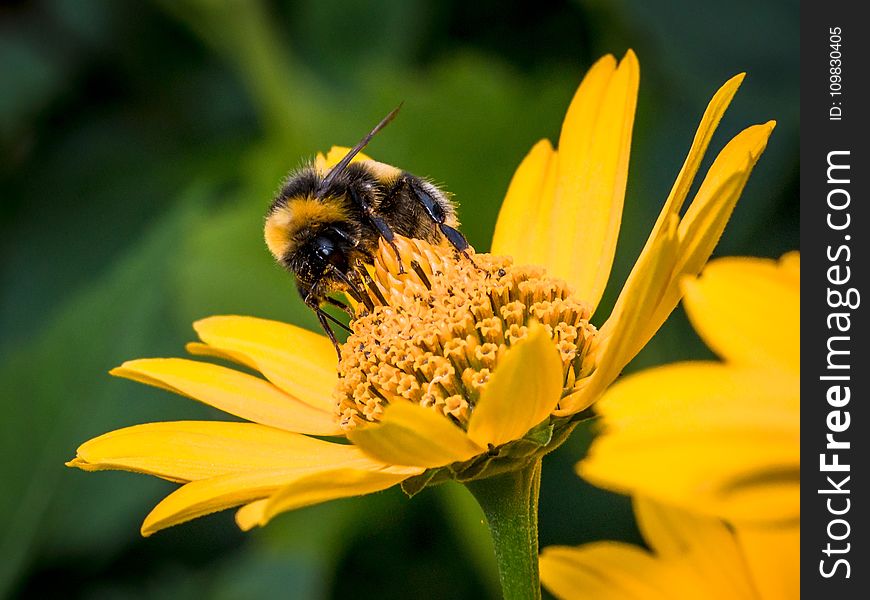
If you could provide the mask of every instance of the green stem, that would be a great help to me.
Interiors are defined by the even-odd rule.
[[[538,499],[540,483],[541,461],[538,457],[522,470],[508,472],[489,478],[468,482],[467,485],[483,509],[493,540],[504,600],[539,600],[541,596],[538,566]]]

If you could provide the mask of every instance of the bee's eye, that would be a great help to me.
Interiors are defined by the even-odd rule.
[[[315,253],[323,259],[328,261],[335,250],[335,243],[330,239],[323,236],[317,236],[313,242],[313,248]]]

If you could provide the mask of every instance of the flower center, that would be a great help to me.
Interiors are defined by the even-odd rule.
[[[433,246],[424,241],[396,237],[400,260],[391,246],[381,243],[368,279],[366,293],[351,324],[353,332],[342,347],[336,396],[337,410],[342,427],[349,430],[364,422],[377,422],[386,405],[401,398],[438,411],[465,428],[482,389],[511,345],[524,338],[533,319],[546,327],[561,356],[563,368],[563,396],[573,391],[579,380],[589,376],[595,367],[589,353],[598,332],[588,321],[591,313],[586,305],[572,298],[565,282],[547,276],[540,267],[514,266],[511,258],[477,253],[470,259],[445,246]]]

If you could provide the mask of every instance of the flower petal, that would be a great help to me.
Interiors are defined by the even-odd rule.
[[[562,161],[547,140],[541,140],[532,150],[517,169],[499,215],[499,221],[506,221],[497,227],[498,238],[494,237],[493,253],[503,253],[512,256],[518,264],[541,264],[551,269],[551,242],[557,182]],[[603,96],[616,68],[616,60],[611,54],[599,59],[587,72],[573,98],[563,123],[560,142],[569,145],[569,152],[577,146],[583,146],[585,141],[583,135],[593,122]]]
[[[269,501],[268,497],[259,499],[244,505],[238,509],[235,515],[235,522],[242,531],[248,531],[259,525],[263,517],[265,508]]]
[[[331,444],[303,436],[296,437],[321,444],[317,452],[308,452],[304,460],[292,455],[281,459],[282,467],[252,468],[247,464],[245,469],[187,483],[160,502],[146,518],[142,526],[142,535],[148,536],[158,530],[218,511],[267,498],[286,486],[298,481],[325,481],[324,486],[329,487],[331,481],[340,485],[340,474],[345,472],[402,474],[401,479],[420,473],[421,469],[391,467],[363,455],[358,448],[348,445]],[[320,501],[329,499],[322,496]],[[284,433],[289,436],[296,434]]]
[[[667,600],[680,599],[693,600],[705,596],[699,582],[689,574],[680,572],[678,563],[667,563],[658,560],[648,552],[630,544],[610,542],[596,542],[577,547],[550,546],[544,549],[539,558],[540,573],[542,584],[557,598],[568,600],[594,598],[602,600]]]
[[[755,587],[758,591],[758,596],[767,600],[786,600],[800,597],[800,524],[789,527],[779,528],[755,528],[741,527],[736,530],[748,567],[753,576]]]
[[[330,436],[344,434],[334,413],[315,408],[288,395],[267,381],[235,370],[204,362],[175,358],[165,359],[141,359],[126,362],[121,366],[112,370],[111,374],[163,388],[205,403],[228,413],[250,421],[294,432]]]
[[[313,465],[342,466],[366,466],[375,464],[353,446],[332,443],[285,431],[251,423],[199,421],[179,421],[137,425],[109,432],[86,442],[77,449],[77,457],[68,464],[88,471],[103,470],[124,470],[148,474],[179,482],[197,480],[227,474],[259,469],[292,468],[308,468]]]
[[[617,307],[630,303],[634,279],[640,277],[645,270],[650,268],[655,259],[653,248],[660,238],[667,233],[665,226],[678,216],[714,132],[726,109],[743,79],[743,73],[732,78],[717,91],[704,113],[691,147],[667,200],[647,241],[617,301]],[[706,197],[711,198],[722,197],[723,227],[745,183],[745,178],[738,177],[732,178],[734,171],[733,161],[725,159],[734,154],[750,150],[750,145],[742,145],[735,140],[745,141],[746,135],[745,131],[722,150],[704,182],[710,187],[713,181],[717,181],[717,190]],[[639,305],[635,302],[635,307],[642,310],[643,320],[649,323],[642,335],[638,336],[631,349],[625,350],[630,359],[640,350],[658,329],[673,309],[679,299],[678,278],[679,269],[672,269],[670,279],[661,292],[658,304]],[[606,331],[614,326],[612,316],[602,329]],[[760,148],[756,147],[755,161],[763,149],[763,143]],[[716,241],[721,233],[720,229],[715,234]],[[622,314],[633,314],[633,309]],[[750,171],[754,160],[747,166]],[[733,167],[730,172],[725,166]]]
[[[641,495],[736,522],[781,522],[799,518],[799,380],[791,375],[763,369],[738,368],[715,363],[686,363],[661,367],[626,378],[610,389],[598,405],[604,431],[593,443],[586,458],[579,464],[579,474],[593,483],[618,492]]]
[[[647,326],[646,314],[642,308],[655,302],[668,282],[671,268],[678,252],[677,217],[673,214],[668,221],[669,225],[654,241],[644,268],[628,280],[610,317],[600,333],[600,345],[595,351],[596,371],[584,381],[578,391],[561,400],[559,410],[554,412],[558,417],[576,413],[593,404],[609,385],[617,378],[624,367],[634,355],[636,340]]]
[[[147,515],[141,528],[141,534],[147,537],[159,530],[216,512],[267,497],[288,483],[300,477],[300,469],[280,469],[245,471],[217,476],[188,483],[166,497]]]
[[[614,72],[612,56],[601,59],[586,76],[567,112],[558,146],[558,170],[553,207],[550,212],[549,255],[544,263],[551,275],[565,279],[579,296],[595,310],[609,278],[621,221],[639,80],[639,65],[635,55],[630,49]]]
[[[569,107],[563,124],[557,153],[545,139],[537,143],[517,169],[500,212],[491,252],[512,256],[518,264],[541,264],[554,276],[565,279],[579,296],[594,309],[600,299],[610,273],[622,212],[639,75],[638,59],[630,50],[618,66],[613,56],[605,56],[593,65],[582,81]]]
[[[709,346],[723,358],[735,364],[752,365],[769,368],[775,366],[798,373],[800,368],[800,280],[794,278],[792,266],[784,267],[771,260],[748,258],[729,258],[713,261],[706,266],[700,278],[683,280],[685,294],[684,305],[695,329]]]
[[[749,127],[733,138],[720,153],[712,165],[680,224],[678,233],[680,241],[679,260],[675,265],[669,283],[655,309],[646,332],[638,341],[637,352],[652,337],[680,300],[681,292],[679,285],[684,276],[694,276],[703,268],[719,240],[748,179],[755,165],[765,150],[767,142],[775,127],[775,122],[771,121],[765,124]]]
[[[236,521],[244,531],[258,525],[263,525],[280,513],[335,499],[370,494],[393,486],[410,477],[421,473],[423,469],[403,467],[390,467],[378,471],[354,469],[340,469],[321,472],[304,476],[283,487],[266,500],[248,504],[237,512]]]
[[[509,348],[498,364],[482,392],[469,420],[468,437],[484,449],[490,444],[497,446],[520,438],[536,425],[546,419],[559,401],[562,388],[562,363],[546,328],[540,325],[532,325],[527,336]]]
[[[729,528],[718,519],[697,516],[685,511],[636,498],[635,507],[639,526],[652,552],[623,543],[599,542],[575,548],[556,547],[545,548],[540,559],[542,581],[558,598],[638,598],[673,598],[723,600],[764,597],[758,596],[746,567],[738,540]]]
[[[649,276],[644,273],[652,269],[661,272],[663,265],[654,248],[662,247],[658,240],[667,233],[664,228],[654,231],[618,298],[614,312],[602,328],[602,335],[608,337],[617,329],[620,317],[629,316],[644,326],[634,331],[621,350],[618,363],[620,369],[637,354],[661,326],[673,310],[681,297],[680,281],[683,276],[697,274],[711,254],[726,224],[755,164],[762,154],[775,123],[749,127],[733,138],[720,153],[710,169],[696,196],[677,229],[678,247],[669,259],[668,271],[656,277],[657,285],[641,300],[634,291],[636,279]],[[672,221],[677,217],[674,212],[668,218]]]
[[[719,519],[704,516],[639,497],[635,497],[633,504],[639,528],[650,548],[663,561],[684,561],[693,570],[709,589],[724,592],[726,598],[754,598],[753,586],[745,566],[741,550],[732,529]]]
[[[783,255],[780,259],[779,264],[782,270],[783,276],[790,278],[793,284],[799,287],[800,281],[800,251],[792,251]]]
[[[230,355],[241,354],[272,382],[290,395],[318,409],[332,412],[333,406],[332,393],[337,381],[335,349],[326,337],[286,323],[242,316],[217,316],[197,321],[193,326],[204,342]]]
[[[549,219],[542,218],[549,213],[554,195],[542,193],[549,172],[554,171],[556,163],[556,154],[549,140],[543,139],[537,143],[519,165],[511,181],[506,195],[500,209],[493,237],[491,249],[492,254],[512,256],[519,264],[532,264],[536,262],[532,252],[532,246],[541,246],[539,241],[544,235],[537,232],[538,227],[543,228],[549,225]]]
[[[445,417],[417,404],[400,400],[387,406],[378,424],[358,428],[348,433],[347,437],[367,454],[390,464],[433,468],[469,459],[485,450],[473,442],[464,432]]]
[[[714,133],[724,113],[737,91],[744,77],[742,73],[730,79],[718,90],[708,105],[695,134],[691,147],[650,235],[629,276],[618,299],[612,315],[602,330],[605,335],[609,329],[614,327],[620,315],[639,317],[638,321],[646,321],[653,308],[648,302],[665,288],[652,292],[642,302],[638,301],[632,302],[632,298],[636,298],[636,280],[640,278],[649,279],[649,270],[654,268],[660,269],[664,267],[657,254],[662,249],[662,238],[671,235],[670,230],[674,221],[678,223],[681,209]],[[625,348],[624,352],[629,359],[619,366],[619,370],[643,347],[648,339],[643,339]],[[657,330],[660,323],[654,327],[645,327],[650,338]],[[666,285],[670,280],[660,282]]]
[[[706,545],[712,547],[727,546],[733,538],[730,533],[720,520],[695,514],[647,499],[643,496],[635,496],[632,501],[637,522],[644,539],[655,554],[666,559],[680,556]]]
[[[245,355],[241,353],[228,351],[200,342],[190,342],[185,345],[185,350],[190,354],[197,356],[203,356],[216,358],[232,362],[249,368],[256,371],[258,366]]]
[[[350,147],[338,146],[331,146],[326,155],[318,152],[315,159],[315,166],[320,172],[325,173],[341,161],[351,149]],[[372,159],[360,151],[350,162],[358,162]]]
[[[686,197],[690,189],[711,140],[723,115],[746,75],[742,73],[733,77],[718,90],[708,105],[697,129],[690,149],[662,210],[641,254],[641,258],[648,253],[654,240],[661,235],[670,215],[679,215]],[[634,275],[642,261],[638,259],[630,277]]]

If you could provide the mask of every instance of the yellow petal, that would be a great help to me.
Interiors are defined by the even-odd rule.
[[[348,438],[370,456],[390,464],[433,468],[469,459],[485,450],[472,442],[464,432],[445,417],[431,410],[410,402],[396,400],[386,408],[379,424],[359,428],[348,433]]]
[[[758,528],[740,527],[736,529],[736,534],[741,544],[748,568],[753,575],[754,583],[760,597],[766,600],[787,600],[800,597],[800,526],[796,525],[791,527],[777,528]]]
[[[551,275],[565,279],[579,296],[594,309],[601,298],[610,273],[620,225],[628,170],[631,137],[634,119],[639,79],[639,67],[635,54],[629,50],[614,72],[613,57],[605,57],[589,71],[570,106],[564,122],[558,148],[558,169],[553,206],[549,213],[551,228],[546,239],[538,241],[549,244],[549,252],[544,263]]]
[[[231,352],[217,348],[201,342],[190,342],[185,345],[185,350],[190,354],[197,356],[203,356],[217,358],[245,366],[253,370],[257,370],[257,365],[245,355],[237,352]]]
[[[727,546],[733,539],[728,529],[720,520],[706,516],[702,516],[648,499],[643,496],[635,496],[633,500],[633,506],[639,529],[650,548],[657,556],[667,559],[684,555],[711,541],[711,547]]]
[[[754,594],[751,578],[746,568],[738,541],[729,527],[719,519],[704,516],[639,497],[635,497],[633,504],[640,531],[655,555],[663,561],[682,561],[695,572],[710,590],[721,590],[726,598],[752,598]]]
[[[201,339],[206,343],[228,354],[241,354],[272,382],[290,395],[320,410],[333,411],[332,393],[337,382],[336,353],[331,343],[326,337],[289,324],[251,317],[233,316],[217,316],[197,321],[194,327]]]
[[[654,241],[644,267],[633,277],[629,279],[610,317],[601,330],[599,346],[595,351],[596,370],[574,394],[562,399],[559,409],[554,414],[561,416],[573,414],[591,405],[617,377],[634,355],[637,340],[647,326],[645,307],[656,302],[668,282],[671,268],[675,261],[678,249],[677,226],[677,216],[671,216],[668,227]]]
[[[553,268],[551,257],[556,188],[562,161],[547,140],[541,140],[531,151],[516,172],[499,216],[498,237],[494,238],[493,253],[506,253],[513,257],[518,264],[538,264]],[[586,74],[572,100],[563,123],[561,144],[566,145],[569,154],[575,155],[577,146],[583,147],[587,141],[584,137],[584,128],[591,125],[607,87],[616,69],[616,61],[613,56],[607,55],[595,63]]]
[[[748,177],[749,172],[765,150],[768,140],[776,125],[775,121],[768,122],[748,127],[731,139],[717,156],[709,170],[685,216],[686,226],[703,211],[704,206],[712,202],[723,204],[722,200],[716,197],[716,190],[736,173],[743,173]]]
[[[535,264],[530,248],[540,239],[534,226],[537,221],[543,226],[548,225],[550,221],[539,218],[544,214],[548,214],[549,207],[541,205],[548,201],[552,203],[552,194],[546,196],[543,192],[548,171],[555,166],[555,153],[549,140],[543,139],[534,146],[518,167],[511,181],[505,198],[501,206],[493,237],[491,249],[492,254],[512,256],[520,264]]]
[[[245,530],[257,525],[263,525],[280,513],[335,499],[369,494],[391,487],[412,476],[421,473],[424,469],[403,467],[390,467],[378,471],[355,469],[342,469],[320,472],[302,477],[283,487],[266,500],[249,504],[238,511],[236,519],[240,527]]]
[[[648,253],[654,240],[661,235],[670,215],[679,215],[684,202],[693,182],[714,133],[721,119],[743,80],[745,75],[741,73],[733,77],[718,90],[708,105],[695,134],[691,147],[662,210],[641,254],[641,258]],[[642,262],[639,258],[630,276],[634,276]]]
[[[536,425],[545,420],[558,403],[562,388],[562,365],[557,351],[545,327],[533,324],[527,336],[512,346],[500,360],[494,372],[483,389],[468,424],[468,437],[482,447],[497,446],[520,438]]]
[[[141,534],[147,537],[159,530],[216,512],[251,502],[268,496],[295,479],[301,476],[301,469],[274,469],[268,470],[243,471],[191,482],[183,486],[163,499],[146,517],[141,528]]]
[[[543,264],[553,276],[565,279],[585,302],[594,308],[602,294],[610,272],[621,218],[640,67],[634,54],[630,50],[618,66],[612,56],[604,56],[587,73],[572,100],[563,124],[557,153],[545,139],[538,143],[520,165],[513,179],[500,212],[492,247],[493,253],[512,255],[518,264]]]
[[[681,254],[681,263],[675,277],[679,277],[686,273],[697,273],[712,252],[755,165],[760,158],[776,125],[774,120],[764,124],[748,127],[733,138],[718,155],[706,176],[680,224]],[[737,186],[730,183],[736,180]]]
[[[775,126],[775,122],[771,121],[765,124],[749,127],[730,141],[715,160],[693,201],[680,223],[678,234],[680,242],[678,260],[674,266],[669,283],[651,315],[647,329],[639,339],[635,354],[651,338],[675,307],[681,297],[680,282],[684,276],[694,276],[702,269],[719,240],[748,179],[752,170],[760,157]]]
[[[314,158],[313,165],[316,171],[320,174],[325,174],[328,168],[326,161],[326,156],[322,152],[318,152]]]
[[[542,584],[557,598],[569,600],[582,600],[592,598],[603,600],[664,600],[705,598],[704,589],[689,573],[681,572],[678,562],[667,563],[659,560],[641,548],[627,544],[611,542],[595,542],[575,548],[555,546],[545,548],[539,558],[540,573]]]
[[[175,421],[163,423],[148,423],[111,431],[82,444],[69,465],[88,471],[115,470],[133,471],[176,481],[189,481],[255,469],[270,469],[282,467],[307,468],[318,465],[381,467],[352,446],[332,443],[252,423],[226,423],[218,421]]]
[[[304,456],[287,452],[279,467],[258,468],[252,465],[239,472],[232,472],[190,482],[175,491],[158,504],[145,519],[142,528],[142,535],[147,536],[161,529],[221,510],[251,503],[269,496],[294,482],[325,473],[327,481],[337,473],[350,472],[376,472],[403,473],[403,478],[420,473],[421,469],[401,469],[385,465],[362,454],[359,449],[349,445],[333,444],[296,435],[309,443],[318,441],[319,445],[313,453],[309,447],[305,449]],[[284,433],[289,436],[296,434]]]
[[[663,229],[654,231],[650,239],[657,241],[654,245],[648,241],[618,299],[614,312],[602,328],[602,335],[608,336],[622,316],[629,315],[644,326],[634,331],[622,350],[619,362],[621,368],[637,355],[673,311],[681,297],[680,282],[683,276],[697,274],[712,253],[756,162],[760,158],[774,125],[772,121],[764,125],[755,125],[744,130],[728,143],[713,163],[696,196],[677,229],[678,246],[669,260],[668,272],[656,277],[657,283],[641,301],[633,291],[635,279],[648,276],[645,272],[654,268],[662,272],[661,258],[656,256],[659,238],[667,233]]]
[[[597,406],[602,415],[603,433],[593,442],[587,457],[579,466],[580,474],[592,483],[619,492],[640,495],[732,521],[780,522],[799,518],[799,380],[764,369],[735,368],[713,363],[686,363],[657,368],[627,378],[611,388]]]
[[[705,110],[689,151],[668,197],[646,242],[644,247],[625,284],[617,302],[617,307],[626,303],[635,279],[645,276],[645,272],[655,260],[656,246],[660,244],[661,237],[668,234],[668,230],[672,221],[679,217],[683,204],[714,133],[721,119],[743,80],[744,75],[740,74],[731,79],[717,91]]]
[[[143,424],[112,431],[88,441],[78,448],[76,458],[68,465],[87,470],[125,470],[148,474],[179,482],[196,480],[226,474],[258,469],[309,467],[313,465],[356,466],[374,464],[353,446],[336,444],[252,423],[197,421],[180,421]]]
[[[785,254],[781,257],[779,262],[783,275],[789,277],[794,285],[800,286],[800,251],[792,251]]]
[[[265,508],[269,501],[269,497],[260,499],[244,505],[238,509],[235,515],[235,520],[239,528],[243,531],[248,531],[259,525],[263,518]]]
[[[559,598],[642,599],[648,598],[725,600],[767,598],[764,594],[760,595],[744,560],[743,550],[731,529],[718,519],[701,516],[646,500],[635,498],[635,507],[639,526],[652,551],[648,552],[627,544],[604,542],[589,544],[577,548],[559,547],[545,548],[540,558],[541,578],[546,588]]]
[[[324,173],[340,162],[347,154],[351,149],[350,147],[340,146],[332,146],[324,157],[319,152],[315,161],[316,166],[321,167]],[[350,162],[358,162],[372,159],[360,151]]]
[[[235,370],[208,363],[183,359],[171,358],[167,359],[143,359],[125,362],[122,366],[112,370],[112,374],[169,390],[205,403],[228,413],[250,421],[291,431],[316,435],[343,435],[333,412],[317,409],[288,395],[267,381]]]
[[[748,258],[729,258],[714,261],[707,265],[700,279],[684,279],[685,307],[695,329],[709,346],[725,359],[736,364],[785,369],[798,373],[800,368],[800,292],[799,279],[795,280],[791,266],[783,267],[771,260]]]

